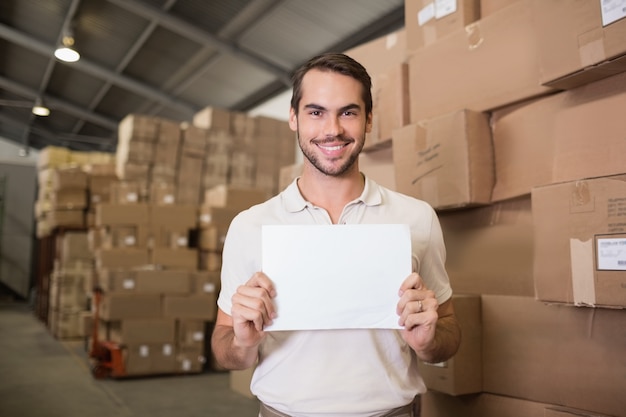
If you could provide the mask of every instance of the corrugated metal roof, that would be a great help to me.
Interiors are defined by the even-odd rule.
[[[290,73],[297,65],[313,55],[329,50],[342,51],[400,28],[404,23],[404,0],[54,0],[3,0],[0,4],[0,136],[26,146],[38,148],[48,145],[60,145],[82,150],[115,150],[117,123],[129,113],[151,114],[177,120],[191,120],[195,112],[207,106],[246,111],[288,89]],[[72,30],[82,59],[75,63],[64,63],[55,59],[52,53],[67,30]],[[52,110],[50,117],[35,117],[29,111],[38,97]]]

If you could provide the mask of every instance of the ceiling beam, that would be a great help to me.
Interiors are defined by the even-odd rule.
[[[145,3],[141,3],[134,0],[108,0],[120,7],[130,11],[149,20],[157,20],[160,25],[168,29],[200,44],[210,46],[218,50],[222,53],[232,55],[251,64],[256,67],[263,69],[279,79],[286,85],[290,85],[290,74],[288,70],[266,60],[261,57],[256,55],[249,51],[245,51],[234,44],[220,39],[206,31],[192,25],[181,19],[166,13],[159,9]]]
[[[0,88],[10,91],[23,97],[27,97],[33,100],[37,97],[41,97],[45,104],[51,108],[59,110],[75,117],[84,119],[94,124],[108,129],[112,131],[116,132],[118,127],[118,121],[84,109],[84,108],[56,98],[49,95],[39,95],[38,91],[17,83],[0,75]]]
[[[114,151],[116,147],[116,140],[112,138],[108,138],[72,136],[54,133],[42,127],[30,126],[31,134],[44,141],[53,145],[64,146],[68,147],[69,144],[87,150],[97,145],[104,149]],[[3,114],[0,114],[0,123],[11,125],[21,129],[27,126],[25,123],[18,121]],[[12,141],[22,146],[30,146],[26,144],[19,138],[13,137],[9,137],[5,134],[4,138]]]
[[[66,65],[69,65],[78,70],[89,74],[99,79],[106,81],[133,92],[139,95],[162,104],[169,108],[174,108],[192,117],[199,109],[192,105],[183,102],[177,98],[164,93],[160,90],[137,81],[129,77],[117,73],[94,63],[82,57],[79,61]],[[47,56],[53,55],[55,46],[51,46],[23,33],[3,24],[0,24],[0,37],[34,51],[42,55]]]

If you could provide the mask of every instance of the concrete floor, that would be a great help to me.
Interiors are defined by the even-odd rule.
[[[259,403],[229,389],[229,373],[219,372],[208,372],[196,375],[125,379],[93,379],[83,341],[60,341],[52,337],[45,325],[36,318],[28,304],[17,301],[0,300],[0,416],[5,417],[175,417],[257,417]]]

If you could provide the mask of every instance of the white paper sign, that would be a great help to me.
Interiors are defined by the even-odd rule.
[[[401,284],[408,276],[412,270],[410,232],[408,226],[399,224],[361,225],[274,225],[262,226],[262,269],[275,284],[277,295],[275,301],[278,317],[264,330],[298,330],[364,328],[380,328],[399,329],[396,307],[399,300],[398,292]]]

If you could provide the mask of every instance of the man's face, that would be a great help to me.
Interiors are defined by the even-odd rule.
[[[365,106],[361,96],[362,88],[361,84],[351,77],[332,72],[313,69],[306,73],[302,82],[302,97],[300,101],[298,115],[291,109],[289,122],[291,129],[297,132],[299,144],[306,159],[321,172],[330,176],[341,176],[354,166],[364,145],[366,133],[371,130],[371,117],[365,113]]]

